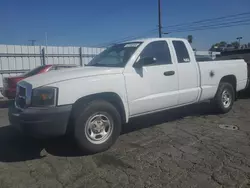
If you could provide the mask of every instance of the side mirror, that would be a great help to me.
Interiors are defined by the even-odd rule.
[[[156,62],[156,58],[150,57],[144,57],[146,58],[142,58],[133,65],[134,68],[141,68],[146,65],[150,65],[155,63]]]

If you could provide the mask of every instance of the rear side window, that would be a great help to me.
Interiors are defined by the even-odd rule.
[[[171,57],[168,45],[166,41],[155,41],[150,43],[145,47],[140,56],[140,58],[151,57],[156,58],[156,63],[153,65],[166,64],[172,64]]]
[[[175,49],[178,61],[178,63],[186,63],[190,62],[190,57],[186,47],[183,41],[173,41],[173,45]]]

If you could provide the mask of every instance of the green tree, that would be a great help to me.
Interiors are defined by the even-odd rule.
[[[217,51],[217,50],[219,47],[220,46],[219,43],[214,43],[216,44],[213,44],[209,50],[210,51]]]
[[[188,41],[191,45],[193,42],[193,36],[192,35],[188,35],[187,38]]]
[[[219,44],[219,46],[226,46],[227,44],[227,42],[223,41],[222,40]]]
[[[235,49],[237,49],[241,46],[240,45],[238,41],[235,41],[231,43],[232,45],[232,47],[233,45]]]
[[[228,42],[222,41],[221,42],[213,44],[209,50],[212,51],[216,51],[221,52],[223,47],[226,47],[227,43]]]

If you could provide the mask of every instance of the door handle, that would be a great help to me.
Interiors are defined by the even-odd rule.
[[[165,73],[164,71],[164,76],[171,76],[175,74],[175,71],[166,71]]]

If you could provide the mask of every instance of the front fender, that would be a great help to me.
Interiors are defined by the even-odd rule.
[[[121,99],[123,103],[126,117],[126,123],[128,120],[129,114],[129,110],[128,106],[125,83],[124,79],[123,74],[110,74],[112,75],[107,75],[93,76],[87,77],[68,80],[51,84],[48,86],[53,86],[58,88],[58,101],[57,105],[59,106],[64,105],[73,104],[79,99],[83,97],[95,94],[107,92],[111,92],[117,94]]]

